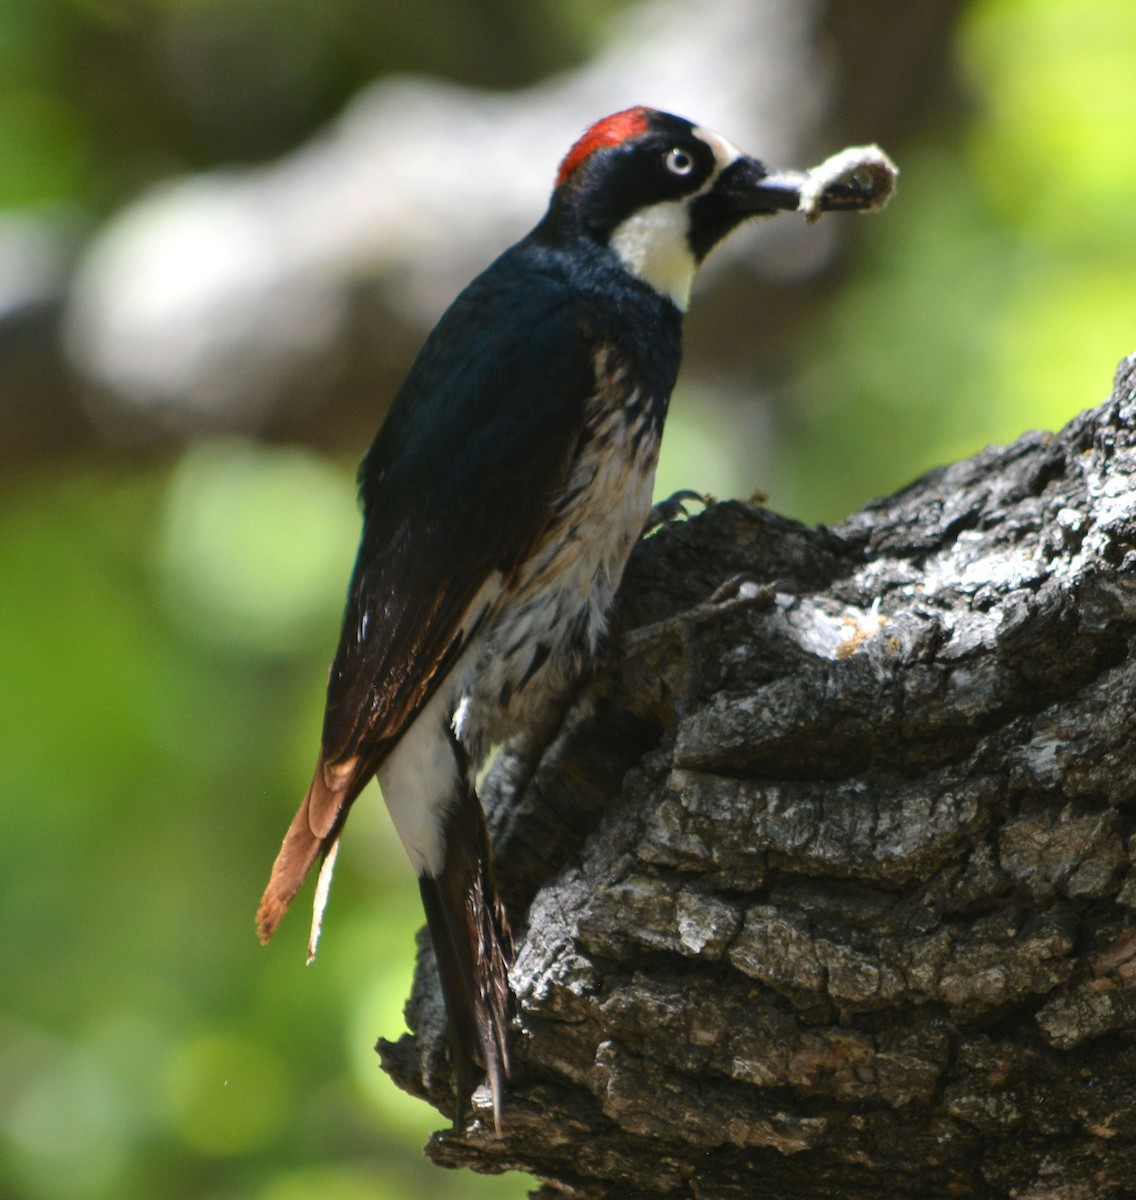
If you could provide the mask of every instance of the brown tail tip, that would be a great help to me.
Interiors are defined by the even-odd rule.
[[[260,902],[256,917],[257,932],[262,945],[269,940],[320,852],[323,841],[313,833],[309,823],[309,792],[289,826],[273,866],[270,879]]]
[[[261,944],[266,945],[277,927],[287,906],[286,902],[282,904],[266,892],[262,899],[256,915],[256,921],[257,935]]]

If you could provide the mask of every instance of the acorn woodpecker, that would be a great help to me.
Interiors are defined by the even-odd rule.
[[[718,242],[748,217],[799,207],[807,183],[805,174],[773,173],[719,135],[673,115],[638,106],[605,118],[586,131],[562,161],[548,210],[532,232],[504,253],[458,296],[426,341],[358,473],[364,523],[337,652],[330,672],[321,748],[312,782],[285,837],[258,912],[259,937],[266,942],[315,861],[322,858],[309,955],[314,952],[337,844],[351,805],[374,776],[419,882],[446,1007],[459,1122],[479,1075],[487,1076],[498,1129],[509,1062],[509,968],[514,950],[508,922],[494,886],[488,834],[473,780],[490,747],[549,727],[597,651],[628,556],[647,523],[661,432],[681,356],[681,322],[697,267]],[[811,209],[878,207],[869,191],[828,180]]]

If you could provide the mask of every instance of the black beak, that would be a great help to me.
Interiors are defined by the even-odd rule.
[[[754,214],[794,211],[802,207],[802,197],[811,196],[806,202],[809,212],[871,210],[880,206],[892,190],[892,185],[872,163],[825,182],[821,191],[816,193],[813,173],[800,171],[768,171],[760,161],[752,158],[740,158],[725,171],[719,181],[718,188],[739,213]]]
[[[783,211],[801,211],[810,223],[826,211],[876,211],[885,205],[895,190],[896,168],[877,147],[858,147],[842,151],[811,171],[769,171],[758,159],[742,156],[723,170],[710,190],[693,200],[689,240],[697,261],[701,262],[709,251],[734,228],[749,217]]]

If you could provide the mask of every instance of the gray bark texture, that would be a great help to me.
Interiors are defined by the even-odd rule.
[[[1121,364],[1112,398],[1055,434],[1033,433],[931,474],[830,529],[809,529],[757,506],[729,501],[661,530],[639,546],[625,581],[611,667],[587,686],[518,795],[519,757],[505,753],[484,784],[500,878],[517,930],[515,1058],[501,1137],[487,1120],[435,1135],[427,1151],[438,1163],[490,1172],[519,1168],[543,1179],[540,1198],[765,1198],[1103,1200],[1136,1194],[1136,656],[1136,356]],[[408,1013],[415,1034],[379,1046],[385,1067],[403,1087],[452,1112],[443,1024],[429,952],[424,953]],[[720,584],[744,572],[765,586]]]

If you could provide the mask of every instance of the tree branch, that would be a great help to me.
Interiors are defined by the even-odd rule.
[[[504,754],[485,786],[501,876],[518,926],[516,1050],[521,1069],[509,1090],[503,1137],[488,1124],[436,1135],[427,1150],[437,1162],[493,1172],[517,1167],[542,1177],[544,1197],[1009,1197],[1074,1200],[1127,1196],[1136,1177],[1136,870],[1136,662],[1136,356],[1122,363],[1111,400],[1054,435],[1035,433],[931,474],[830,529],[811,530],[758,507],[728,502],[652,536],[636,551],[622,596],[619,665],[588,688],[520,796],[518,758]],[[447,1110],[450,1101],[440,1006],[426,955],[408,1013],[417,1035],[379,1048],[399,1084]],[[706,599],[738,572],[773,586],[737,585],[726,599]]]

